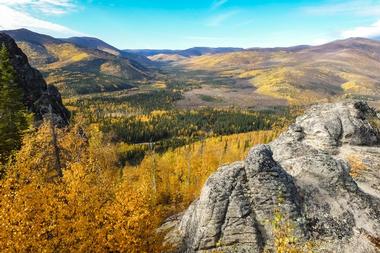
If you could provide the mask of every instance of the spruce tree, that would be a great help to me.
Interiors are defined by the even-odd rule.
[[[16,73],[10,62],[8,48],[3,44],[0,50],[0,164],[6,162],[13,151],[20,148],[23,134],[28,127],[27,112],[25,105],[23,103],[23,92],[18,83]]]

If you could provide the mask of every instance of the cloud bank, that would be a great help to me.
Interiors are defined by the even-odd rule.
[[[60,36],[64,37],[69,36],[79,36],[84,34],[59,24],[53,23],[40,18],[41,16],[62,15],[66,14],[72,11],[76,8],[72,0],[0,0],[0,30],[9,30],[23,28],[29,29],[38,32],[49,34],[55,36]]]
[[[380,35],[380,20],[378,20],[378,21],[368,26],[363,26],[354,28],[350,30],[344,31],[343,31],[341,35],[345,38],[352,37],[363,37],[372,38],[379,37]]]

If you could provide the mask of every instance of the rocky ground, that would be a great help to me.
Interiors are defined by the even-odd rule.
[[[217,172],[208,179],[198,199],[183,213],[171,218],[163,225],[162,229],[168,229],[167,241],[175,246],[177,252],[254,252],[273,251],[275,234],[273,226],[270,221],[274,219],[276,209],[292,224],[294,236],[298,238],[298,243],[314,242],[314,252],[379,252],[380,229],[380,135],[375,126],[379,120],[378,114],[365,103],[351,101],[313,106],[302,116],[280,137],[268,145],[260,145],[253,148],[244,161],[238,162],[219,168]]]

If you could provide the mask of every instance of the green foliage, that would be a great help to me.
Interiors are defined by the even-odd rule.
[[[125,101],[131,105],[138,107],[145,112],[150,112],[156,110],[168,110],[174,108],[174,102],[181,99],[182,97],[181,93],[168,90],[156,90],[148,93],[137,94],[133,96],[126,97]]]
[[[158,111],[142,115],[135,115],[110,121],[104,121],[100,124],[103,132],[110,134],[114,142],[128,143],[128,150],[120,151],[121,163],[134,165],[138,164],[147,152],[152,148],[157,152],[162,153],[172,149],[202,140],[206,138],[262,130],[281,129],[281,127],[272,127],[276,126],[275,122],[284,122],[286,125],[290,116],[284,111],[280,113],[266,112],[255,112],[235,110],[231,109],[227,110],[219,110],[207,108],[202,110],[190,111],[186,110],[182,111],[175,110],[162,112]],[[263,139],[264,142],[270,141]],[[249,146],[248,142],[245,146]],[[152,143],[153,147],[149,147]]]
[[[13,151],[20,148],[23,133],[28,127],[27,112],[23,102],[23,91],[18,86],[16,73],[9,60],[9,54],[5,45],[2,45],[0,52],[0,119],[1,117],[0,126],[0,163],[6,162]]]
[[[200,97],[200,99],[206,102],[220,102],[224,101],[222,99],[211,96],[206,95],[202,94],[198,96]]]
[[[109,93],[105,93],[67,100],[65,104],[74,112],[79,112],[84,114],[89,122],[90,123],[94,123],[105,120],[108,118],[117,117],[115,118],[126,117],[132,115],[144,113],[148,113],[155,110],[169,110],[174,109],[174,102],[181,99],[182,97],[181,93],[169,90],[154,90],[149,92],[131,91],[122,91]]]
[[[131,143],[157,142],[157,141],[183,137],[198,138],[213,136],[226,135],[257,130],[268,130],[279,115],[256,112],[248,112],[233,110],[219,110],[207,108],[195,111],[172,111],[161,113],[154,113],[147,114],[143,117],[139,115],[128,117],[117,122],[112,122],[112,124],[105,123],[102,129],[106,132],[113,132],[118,139]]]

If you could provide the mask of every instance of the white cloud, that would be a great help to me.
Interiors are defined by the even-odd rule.
[[[4,5],[20,11],[37,11],[43,14],[48,15],[60,15],[65,14],[75,9],[75,5],[72,0],[0,0],[0,5]]]
[[[81,33],[73,30],[64,26],[43,20],[34,17],[29,14],[20,11],[9,7],[4,5],[0,5],[0,30],[8,30],[22,28],[30,29],[37,32],[46,33],[55,36],[73,36],[78,35],[76,36],[84,35]],[[23,0],[15,0],[20,2]]]
[[[217,27],[221,25],[228,19],[234,16],[240,12],[235,10],[233,11],[225,12],[214,16],[209,19],[206,23],[207,26],[213,27]]]
[[[332,41],[332,39],[324,38],[319,38],[312,40],[310,43],[306,43],[306,44],[314,46],[321,45],[325,44],[331,41]]]
[[[38,32],[60,37],[73,36],[78,36],[83,34],[64,26],[44,20],[39,17],[43,16],[60,15],[66,14],[76,9],[76,5],[74,4],[74,0],[0,0],[0,29],[5,30],[9,30],[23,28],[29,29]]]
[[[378,20],[378,21],[368,26],[363,26],[354,28],[350,30],[343,31],[340,35],[344,38],[355,37],[363,37],[372,38],[378,36],[380,36],[380,20]]]
[[[343,14],[347,15],[366,16],[380,16],[380,1],[376,0],[352,0],[350,1],[334,1],[334,3],[325,4],[305,7],[301,9],[304,12],[311,15],[330,15]]]
[[[217,9],[228,2],[230,0],[214,0],[213,4],[212,5],[212,9]]]

